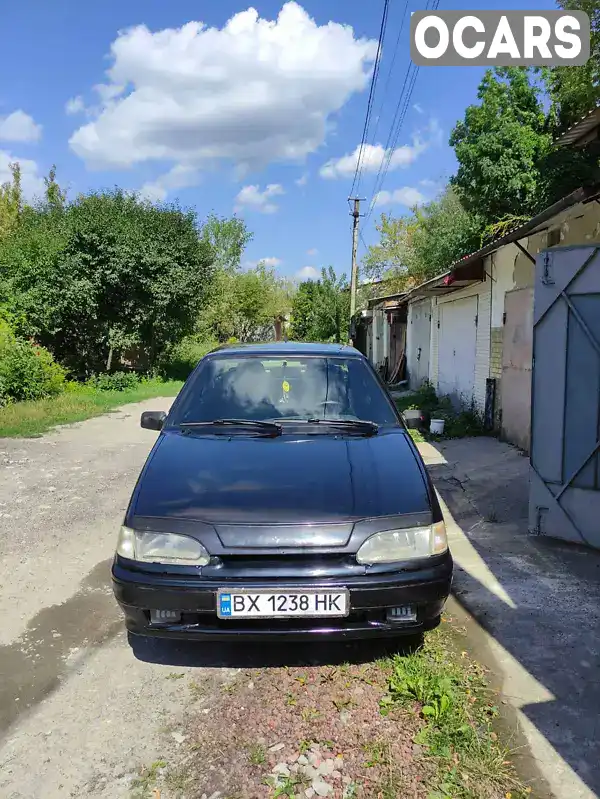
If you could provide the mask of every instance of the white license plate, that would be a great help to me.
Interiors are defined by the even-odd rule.
[[[291,617],[343,617],[349,614],[349,596],[346,590],[327,591],[315,589],[298,590],[280,592],[257,590],[219,591],[217,597],[217,614],[219,618],[268,618]]]

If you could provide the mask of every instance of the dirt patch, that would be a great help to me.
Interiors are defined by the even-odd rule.
[[[243,671],[210,712],[190,720],[190,755],[177,770],[166,775],[166,784],[175,794],[191,798],[262,799],[267,796],[293,798],[327,796],[331,799],[398,796],[425,799],[429,794],[425,786],[433,768],[412,741],[423,724],[417,713],[399,709],[386,716],[381,715],[379,703],[386,689],[386,670],[374,665],[349,665],[336,667],[282,668]]]

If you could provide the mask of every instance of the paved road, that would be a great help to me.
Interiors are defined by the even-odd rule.
[[[0,792],[2,799],[60,799],[83,796],[110,797],[128,796],[132,775],[159,758],[170,758],[180,745],[178,727],[190,702],[189,679],[169,679],[174,665],[152,663],[153,651],[132,656],[110,588],[109,571],[116,534],[141,465],[154,441],[153,434],[138,427],[140,411],[152,408],[167,409],[171,400],[163,399],[127,406],[110,415],[69,426],[38,439],[0,441],[0,602],[2,617],[0,628]],[[226,669],[200,669],[177,665],[177,674],[209,682],[214,692],[232,673]],[[211,690],[203,692],[210,704]]]

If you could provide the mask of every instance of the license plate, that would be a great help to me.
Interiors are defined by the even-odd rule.
[[[343,617],[349,614],[349,600],[348,591],[344,590],[328,591],[307,589],[281,592],[258,590],[219,591],[217,598],[217,614],[219,618],[268,618],[291,617]]]

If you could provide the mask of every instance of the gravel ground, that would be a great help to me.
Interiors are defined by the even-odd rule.
[[[39,439],[0,440],[0,557],[3,565],[0,581],[0,606],[4,610],[0,636],[0,798],[5,799],[64,799],[68,797],[175,797],[181,795],[229,798],[276,796],[280,780],[293,779],[311,796],[361,796],[362,786],[381,779],[381,764],[364,765],[369,758],[381,759],[373,747],[380,738],[406,766],[401,778],[407,798],[424,796],[410,741],[416,721],[408,719],[394,739],[388,741],[392,721],[382,719],[376,707],[382,688],[369,684],[362,665],[335,672],[323,665],[351,660],[368,663],[376,650],[311,647],[234,648],[164,643],[137,639],[130,648],[110,587],[109,570],[118,526],[140,469],[155,437],[138,426],[141,410],[169,407],[171,400],[154,400],[124,407],[115,413],[59,429]],[[303,672],[282,667],[293,662],[302,664]]]
[[[41,438],[0,440],[0,561],[0,606],[3,610],[0,637],[0,794],[3,799],[60,799],[83,796],[129,797],[131,783],[140,769],[160,757],[175,758],[180,746],[176,733],[188,703],[189,689],[178,680],[167,679],[173,668],[133,657],[109,583],[109,571],[116,535],[128,498],[154,437],[139,427],[139,413],[148,408],[168,408],[170,398],[127,406],[114,413],[60,429]],[[213,689],[205,691],[205,703],[219,693],[218,684],[228,681],[236,671],[227,669],[201,671],[190,665],[182,670]]]

